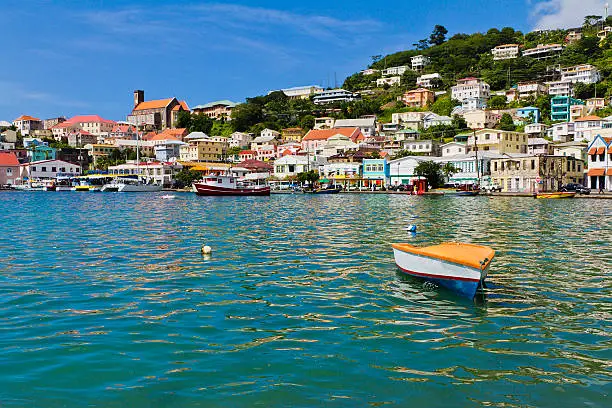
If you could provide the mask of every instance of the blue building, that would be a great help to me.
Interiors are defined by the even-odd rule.
[[[386,158],[379,159],[363,159],[362,166],[362,179],[367,180],[378,187],[387,186],[390,184],[390,166]]]
[[[530,123],[540,123],[540,118],[541,120],[539,109],[535,107],[529,106],[530,107],[525,107],[517,109],[517,116],[523,118],[527,119],[531,119],[533,121]]]
[[[576,105],[585,105],[584,101],[567,96],[554,96],[551,100],[551,121],[569,121],[570,117],[570,110],[571,106]]]

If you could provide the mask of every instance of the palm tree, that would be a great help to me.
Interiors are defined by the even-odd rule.
[[[443,165],[442,169],[442,173],[443,173],[445,177],[447,182],[449,181],[450,177],[459,172],[460,172],[460,168],[455,167],[452,163],[448,162]]]

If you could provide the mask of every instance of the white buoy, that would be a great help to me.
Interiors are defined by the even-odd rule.
[[[202,245],[201,251],[203,254],[207,254],[207,255],[211,253],[212,252],[212,248],[210,246],[204,245],[203,247]]]

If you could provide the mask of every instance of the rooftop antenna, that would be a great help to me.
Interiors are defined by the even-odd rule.
[[[609,3],[605,3],[604,6],[605,11],[604,16],[604,24],[606,19],[607,21],[608,15]]]

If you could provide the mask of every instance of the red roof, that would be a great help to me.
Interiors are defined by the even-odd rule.
[[[251,160],[246,160],[238,164],[237,166],[245,168],[251,170],[258,169],[273,170],[273,166],[269,164],[259,160],[253,159],[249,159]]]
[[[144,101],[138,104],[133,110],[134,111],[153,109],[159,109],[164,108],[175,98],[167,98],[167,99]]]
[[[190,110],[187,104],[186,105],[186,101],[179,101],[179,105],[177,105],[171,110],[176,111],[181,109],[179,108],[181,108],[186,111],[189,112]]]
[[[27,115],[23,115],[18,118],[14,120],[17,121],[38,121],[40,122],[41,120],[37,118]]]
[[[117,124],[113,127],[112,131],[113,133],[122,132],[120,133],[134,132],[135,130],[135,128],[131,125],[119,124]]]
[[[71,118],[64,122],[64,124],[87,123],[112,123],[114,124],[115,122],[111,120],[104,119],[98,115],[78,115],[80,116],[75,116]]]
[[[244,150],[240,152],[239,155],[257,155],[257,152],[252,150]]]
[[[359,128],[354,127],[352,128],[324,129],[310,130],[302,140],[304,141],[315,140],[326,140],[335,135],[340,134],[349,137],[354,142],[365,139]]]
[[[20,164],[18,160],[16,155],[13,153],[0,152],[0,166],[19,166]]]

